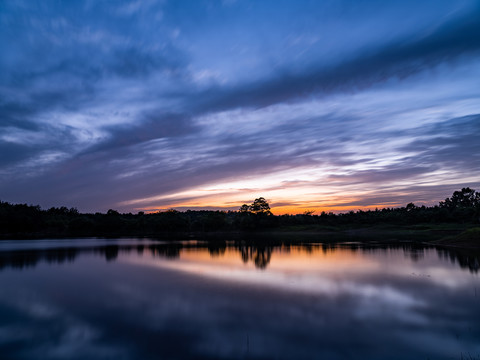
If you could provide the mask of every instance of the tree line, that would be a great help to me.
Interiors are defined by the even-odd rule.
[[[403,207],[353,211],[338,214],[323,212],[317,215],[310,212],[299,215],[273,215],[267,201],[263,198],[255,199],[250,205],[244,204],[236,211],[209,211],[205,210],[180,212],[172,209],[165,211],[147,214],[140,212],[136,214],[119,212],[111,209],[104,213],[80,213],[77,209],[64,207],[47,209],[25,204],[11,204],[0,200],[0,235],[4,238],[58,236],[150,236],[175,233],[191,233],[249,231],[299,226],[316,226],[333,227],[366,226],[385,224],[402,225],[429,223],[480,223],[480,193],[470,188],[464,188],[459,191],[455,191],[452,196],[432,207],[420,206],[410,203]]]

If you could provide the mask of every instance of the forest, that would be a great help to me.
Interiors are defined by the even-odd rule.
[[[26,238],[86,236],[149,236],[154,237],[175,234],[193,234],[223,232],[282,231],[329,231],[388,226],[404,227],[408,226],[452,224],[461,224],[471,226],[480,223],[480,193],[470,188],[463,188],[437,205],[429,207],[420,206],[410,203],[403,207],[378,209],[365,211],[360,210],[337,214],[324,212],[317,214],[310,212],[294,215],[273,215],[265,198],[257,198],[251,205],[245,204],[236,211],[195,211],[189,210],[182,212],[171,209],[166,211],[151,213],[140,212],[136,214],[119,212],[111,209],[104,213],[80,213],[77,209],[64,207],[43,209],[39,206],[16,204],[0,201],[0,238]]]

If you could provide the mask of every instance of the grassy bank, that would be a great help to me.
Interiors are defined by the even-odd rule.
[[[473,227],[468,229],[467,229],[459,234],[445,237],[441,239],[430,242],[436,245],[446,246],[450,246],[466,248],[476,248],[476,249],[480,248],[480,227]]]

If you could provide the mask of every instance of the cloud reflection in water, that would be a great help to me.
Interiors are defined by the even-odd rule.
[[[358,246],[270,246],[270,262],[264,267],[256,267],[254,260],[242,261],[242,244],[227,244],[214,249],[203,243],[177,243],[173,247],[144,241],[140,245],[130,242],[78,249],[71,262],[55,262],[55,253],[63,254],[60,248],[29,253],[39,256],[33,267],[18,267],[20,254],[1,252],[3,269],[0,273],[0,319],[0,352],[13,359],[79,359],[83,358],[156,359],[216,358],[220,359],[259,358],[339,359],[356,358],[380,359],[431,358],[439,359],[460,358],[460,352],[480,353],[479,336],[480,301],[479,280],[474,268],[459,267],[459,263],[478,264],[478,257],[471,256],[469,260],[431,248]],[[8,259],[15,259],[17,267],[8,266]],[[456,263],[450,262],[449,257],[456,258]],[[252,255],[260,249],[251,248]]]

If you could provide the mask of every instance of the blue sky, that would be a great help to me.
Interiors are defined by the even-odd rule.
[[[0,2],[0,200],[38,204],[44,207],[70,205],[82,211],[104,211],[110,208],[126,211],[198,208],[233,209],[262,195],[268,199],[277,213],[401,206],[409,202],[433,205],[465,185],[480,189],[480,4],[476,1],[208,1],[6,1]]]

